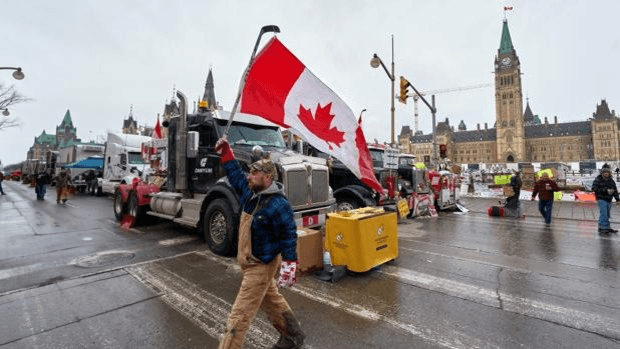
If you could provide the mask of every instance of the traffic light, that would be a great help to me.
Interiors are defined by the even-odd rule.
[[[440,157],[442,158],[446,158],[446,156],[447,148],[445,144],[441,144],[440,147]]]
[[[399,101],[405,104],[406,104],[407,100],[408,90],[408,86],[409,88],[410,84],[402,75],[400,78],[400,90]]]

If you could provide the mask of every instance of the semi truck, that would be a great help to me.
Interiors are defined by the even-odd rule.
[[[239,195],[229,184],[218,153],[213,149],[216,143],[224,134],[230,114],[211,106],[200,107],[196,114],[187,115],[187,98],[178,90],[179,114],[162,124],[168,129],[168,144],[165,152],[167,165],[165,185],[160,186],[135,179],[117,186],[114,196],[114,214],[118,220],[134,216],[137,222],[146,214],[169,220],[181,225],[197,229],[213,252],[220,255],[233,255],[236,249],[240,214]],[[302,155],[288,148],[278,126],[254,115],[237,113],[228,131],[227,138],[238,162],[245,171],[249,171],[249,165],[262,158],[270,158],[277,167],[278,181],[282,185],[287,198],[293,208],[297,227],[317,227],[325,224],[326,214],[334,210],[336,201],[329,185],[329,170],[325,159]]]
[[[150,140],[152,137],[130,134],[125,134],[109,132],[105,144],[104,154],[103,173],[102,177],[96,179],[96,185],[91,185],[92,190],[96,191],[96,194],[114,194],[118,185],[124,180],[129,181],[135,177],[147,176],[149,168],[148,163],[144,161],[141,155],[141,144]]]

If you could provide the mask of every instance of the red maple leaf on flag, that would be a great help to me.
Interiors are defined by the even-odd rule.
[[[329,103],[325,107],[321,107],[318,103],[316,112],[314,116],[312,114],[312,110],[304,108],[300,103],[298,117],[305,127],[316,136],[328,143],[331,150],[332,148],[331,143],[339,147],[344,141],[344,132],[340,131],[335,127],[331,127],[331,124],[335,115],[332,115],[330,110],[333,103]]]

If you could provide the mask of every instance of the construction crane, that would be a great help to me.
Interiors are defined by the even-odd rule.
[[[493,86],[495,83],[483,83],[485,84],[480,84],[468,86],[442,89],[434,90],[421,91],[419,96],[416,92],[407,95],[407,97],[412,97],[414,101],[414,117],[415,115],[414,122],[415,132],[414,134],[418,132],[418,101],[420,96],[432,95],[443,93],[455,92],[460,91],[475,89]]]

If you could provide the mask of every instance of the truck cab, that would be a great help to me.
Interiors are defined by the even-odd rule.
[[[145,174],[149,168],[148,163],[143,160],[141,154],[141,143],[150,140],[152,137],[128,134],[124,134],[109,132],[105,145],[104,156],[103,173],[102,177],[97,179],[97,193],[114,194],[121,180],[127,176],[132,176],[137,177]]]

